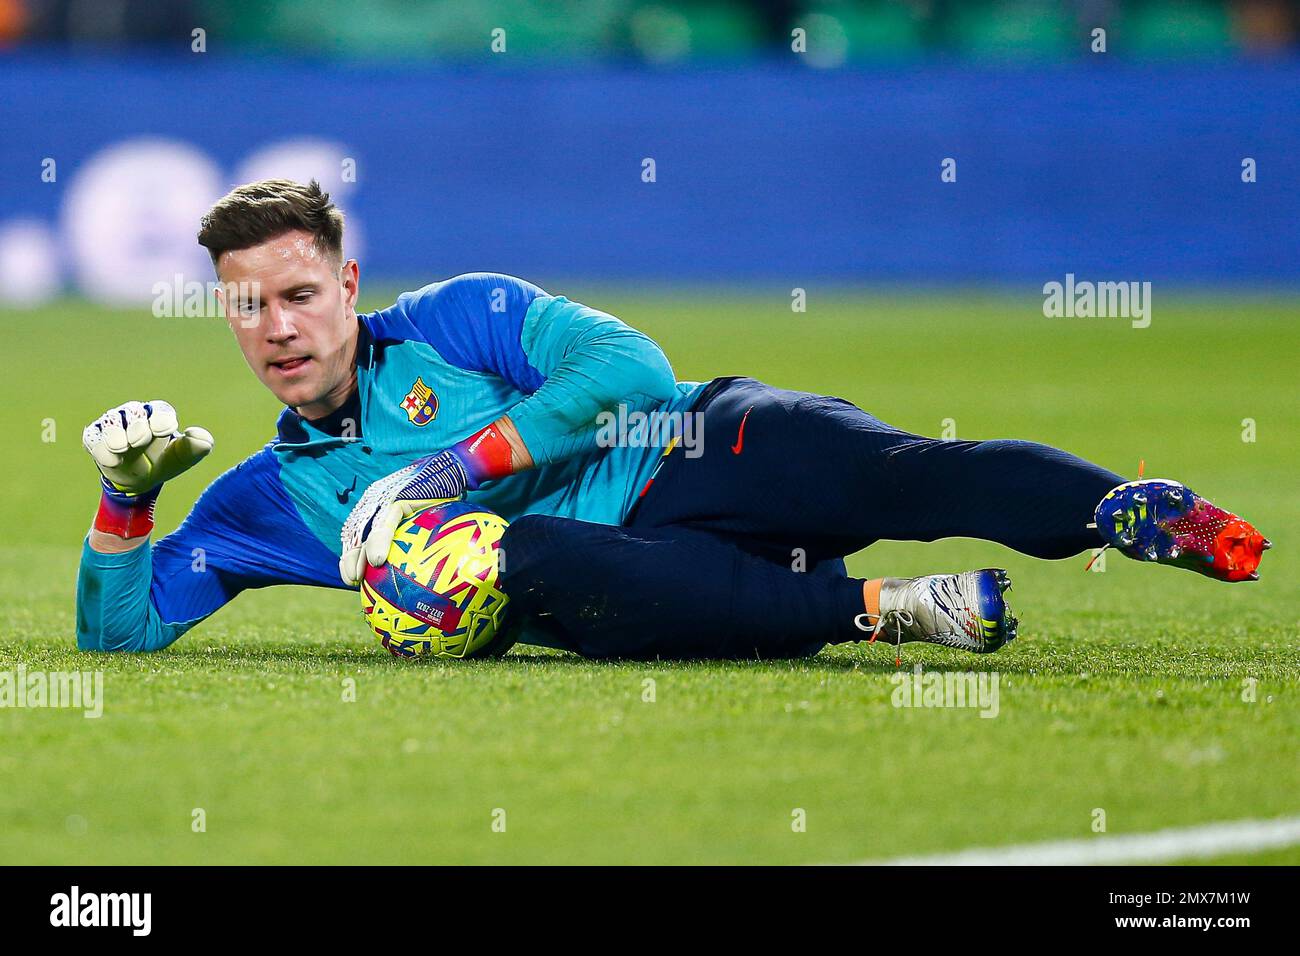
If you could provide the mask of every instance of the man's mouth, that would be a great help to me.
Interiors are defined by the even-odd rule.
[[[296,356],[273,361],[269,363],[271,367],[277,370],[282,374],[287,375],[294,373],[302,369],[311,361],[310,356]]]

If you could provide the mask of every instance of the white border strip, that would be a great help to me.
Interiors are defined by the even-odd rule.
[[[975,848],[955,853],[858,862],[850,865],[927,866],[1008,866],[1081,865],[1151,863],[1257,852],[1300,844],[1300,815],[1266,820],[1250,819],[1135,834],[1101,835],[1091,839],[1078,839],[1001,847]]]

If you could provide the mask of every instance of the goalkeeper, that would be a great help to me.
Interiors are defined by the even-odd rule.
[[[198,463],[213,447],[212,435],[182,423],[166,401],[133,401],[111,409],[86,428],[83,441],[101,472],[101,504],[83,549],[77,592],[77,641],[81,649],[151,651],[166,647],[244,590],[282,583],[354,588],[367,563],[382,564],[398,522],[432,501],[464,495],[506,517],[504,589],[525,629],[522,639],[595,656],[788,656],[814,653],[828,642],[922,640],[979,652],[993,651],[1015,636],[1016,624],[1003,596],[1010,583],[998,568],[911,578],[851,579],[842,558],[882,539],[984,538],[1041,558],[1062,558],[1109,544],[1137,559],[1180,565],[1223,580],[1253,579],[1266,541],[1248,524],[1169,480],[1130,481],[1065,452],[1026,441],[940,441],[895,429],[842,399],[777,389],[744,377],[680,384],[657,345],[615,318],[502,274],[469,274],[404,294],[388,309],[358,316],[359,266],[343,254],[343,218],[318,185],[271,180],[238,187],[212,207],[199,232],[225,290],[228,323],[253,374],[285,405],[270,443],[212,482],[179,528],[150,546],[154,502],[165,482]],[[701,422],[660,442],[603,440],[602,412],[630,421],[638,411],[660,422]]]

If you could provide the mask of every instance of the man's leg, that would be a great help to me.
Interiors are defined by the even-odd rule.
[[[774,658],[813,655],[826,644],[867,638],[853,622],[863,609],[862,580],[845,577],[843,562],[833,559],[803,573],[749,554],[707,533],[678,528],[634,530],[550,516],[528,515],[513,521],[503,537],[504,571],[501,585],[511,600],[511,613],[527,614],[530,626],[544,630],[548,643],[591,657],[662,658]]]
[[[956,536],[989,539],[1037,557],[1060,559],[1103,544],[1097,530],[1088,527],[1098,502],[1124,478],[1059,449],[1023,440],[949,441],[925,438],[887,425],[845,400],[772,388],[749,378],[716,381],[697,410],[703,412],[703,453],[694,459],[675,449],[627,522],[634,528],[690,527],[734,538],[753,552],[788,561],[790,550],[801,547],[812,560],[851,554],[880,539],[929,541]]]

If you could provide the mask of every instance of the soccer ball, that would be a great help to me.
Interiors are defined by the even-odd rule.
[[[453,501],[428,508],[403,521],[396,530],[387,562],[379,568],[367,565],[360,589],[364,618],[379,640],[393,655],[406,658],[428,656],[455,659],[504,653],[513,642],[503,625],[508,599],[498,586],[500,542],[508,523],[492,511],[464,501]]]

